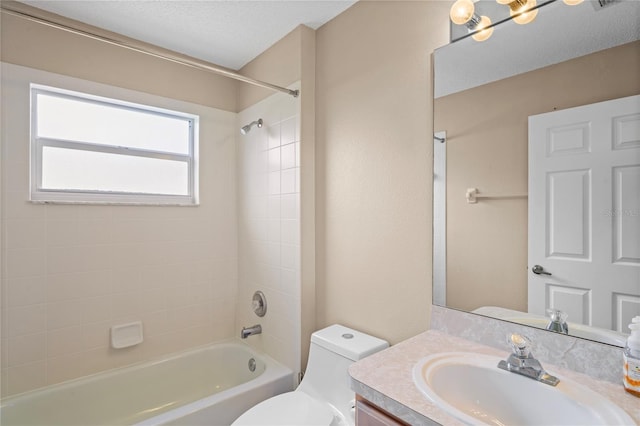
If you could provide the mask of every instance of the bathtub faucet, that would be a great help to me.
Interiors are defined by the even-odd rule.
[[[243,327],[241,331],[241,336],[239,336],[243,339],[245,339],[249,336],[262,333],[262,329],[260,324],[249,327]]]

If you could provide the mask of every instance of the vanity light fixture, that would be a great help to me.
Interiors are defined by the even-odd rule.
[[[491,21],[488,17],[483,15],[480,20],[480,21],[474,29],[477,32],[472,35],[472,38],[477,41],[484,41],[488,39],[492,34],[494,30]]]
[[[537,15],[538,11],[536,7],[537,4],[536,0],[496,0],[498,3],[508,5],[510,9],[510,14],[514,21],[519,24],[525,24],[529,23],[533,21]]]
[[[472,38],[477,41],[483,41],[488,39],[492,34],[494,29],[490,18],[486,16],[479,16],[475,11],[474,0],[457,0],[452,6],[450,10],[450,18],[453,23],[459,25],[465,25],[470,33],[473,33]],[[509,6],[510,15],[514,22],[523,25],[532,22],[536,17],[538,13],[538,9],[537,0],[496,0],[497,3]],[[585,0],[563,0],[565,4],[572,6],[582,3]]]
[[[472,38],[477,41],[483,41],[489,38],[493,32],[493,28],[491,24],[491,20],[486,16],[480,16],[475,13],[475,7],[473,1],[469,0],[457,0],[452,6],[450,10],[450,18],[452,22],[458,25],[464,25],[468,28],[469,32],[474,32]]]
[[[475,11],[475,6],[471,0],[457,0],[452,6],[450,10],[450,18],[453,23],[460,25],[467,24],[467,22],[474,20],[477,22],[479,21],[474,19]]]

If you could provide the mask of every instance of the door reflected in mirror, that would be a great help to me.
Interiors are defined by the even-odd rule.
[[[598,2],[586,1],[574,7],[557,0],[541,7],[537,19],[524,27],[507,21],[495,27],[492,37],[481,44],[467,37],[434,52],[434,129],[445,141],[434,140],[434,162],[446,164],[434,179],[434,209],[445,207],[447,213],[434,217],[434,304],[544,328],[551,322],[548,309],[560,310],[567,314],[568,334],[621,346],[632,316],[640,315],[640,95],[640,28],[640,2],[620,1],[601,8]]]

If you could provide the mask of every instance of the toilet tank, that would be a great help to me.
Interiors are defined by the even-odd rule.
[[[311,339],[309,358],[304,378],[297,389],[331,404],[347,418],[351,416],[351,405],[354,398],[354,394],[349,385],[350,380],[348,369],[351,364],[365,357],[388,347],[388,342],[341,325],[333,325],[313,333]]]

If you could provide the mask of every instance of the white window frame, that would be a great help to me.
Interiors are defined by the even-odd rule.
[[[78,92],[36,84],[30,84],[31,102],[30,185],[30,201],[41,203],[78,203],[101,204],[141,204],[164,205],[198,205],[198,179],[197,166],[199,117],[196,115]],[[37,135],[37,94],[42,94],[98,104],[115,108],[127,109],[189,121],[189,141],[188,154],[183,154],[111,145],[107,145],[43,137]],[[162,194],[153,194],[117,191],[63,190],[42,188],[42,157],[44,147],[53,147],[130,156],[135,156],[184,162],[188,164],[188,195]]]

